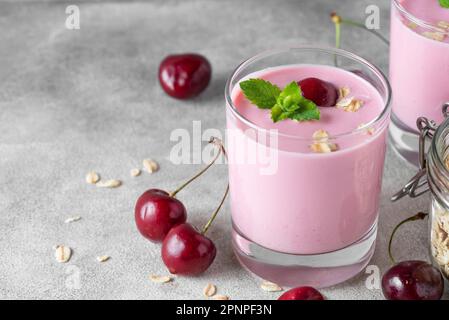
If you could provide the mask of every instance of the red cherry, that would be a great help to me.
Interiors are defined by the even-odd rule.
[[[444,289],[444,281],[440,272],[433,266],[423,261],[406,261],[399,263],[389,269],[382,279],[382,287],[384,296],[389,300],[438,300],[442,297]]]
[[[297,82],[301,89],[305,98],[310,100],[314,102],[317,106],[324,107],[330,107],[335,106],[338,97],[338,93],[336,88],[330,83],[324,81],[317,78],[307,78]]]
[[[214,260],[216,255],[216,247],[212,241],[197,231],[192,225],[185,223],[172,228],[165,238],[162,245],[162,258],[164,263],[172,274],[189,275],[197,275],[207,270]]]
[[[150,189],[143,193],[138,199],[135,205],[135,220],[138,229],[143,236],[152,241],[159,242],[163,240],[168,232],[175,226],[183,223],[186,221],[187,215],[184,205],[177,199],[172,197],[165,191],[157,189]]]
[[[324,300],[324,298],[321,294],[320,292],[313,288],[312,287],[304,286],[305,287],[300,287],[294,288],[282,294],[278,299],[279,300]]]
[[[211,77],[211,66],[208,60],[204,56],[197,54],[180,54],[167,56],[161,63],[159,67],[159,81],[164,91],[169,95],[175,98],[182,99],[187,99],[195,96],[201,93],[209,84]]]

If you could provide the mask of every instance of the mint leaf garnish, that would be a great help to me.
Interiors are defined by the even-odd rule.
[[[439,3],[441,7],[445,8],[449,8],[449,0],[439,0]]]
[[[240,86],[246,98],[261,109],[268,109],[272,108],[275,103],[278,96],[280,95],[281,91],[277,86],[269,82],[262,79],[252,79],[240,82]]]
[[[276,122],[286,119],[291,119],[297,121],[320,120],[320,113],[315,103],[303,97],[302,93],[300,88],[296,82],[290,82],[284,89],[281,93],[278,98],[275,106],[270,110],[272,111],[271,116],[273,121]]]
[[[283,114],[283,110],[282,109],[279,105],[276,105],[271,108],[271,117],[273,121],[273,122],[277,122],[286,119],[284,114],[284,118],[282,118]]]
[[[271,117],[274,123],[282,120],[289,119],[299,121],[320,120],[320,112],[315,103],[314,102],[303,97],[302,92],[298,84],[294,81],[288,84],[282,91],[275,85],[263,79],[250,79],[240,83],[240,87],[247,99],[261,109],[271,109]]]
[[[302,112],[298,112],[293,115],[292,118],[293,120],[300,121],[319,120],[320,118],[320,112],[315,103],[311,101],[304,98],[303,99],[301,106],[302,104]]]
[[[280,105],[284,111],[294,111],[298,109],[299,109],[299,105],[302,99],[303,99],[301,90],[300,89],[298,85],[295,81],[293,81],[286,86],[277,99],[276,103]]]

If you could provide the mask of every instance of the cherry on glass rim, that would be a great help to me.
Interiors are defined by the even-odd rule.
[[[212,70],[211,65],[207,59],[201,55],[192,53],[169,55],[160,63],[158,77],[161,86],[166,93],[172,97],[179,99],[188,99],[196,96],[206,89],[210,81]]]
[[[320,292],[314,288],[312,287],[306,286],[302,286],[304,287],[299,287],[291,289],[282,294],[278,299],[279,300],[324,300],[324,298]]]
[[[331,107],[336,105],[337,100],[338,96],[338,92],[334,85],[330,83],[317,78],[307,78],[300,81],[298,83],[305,98],[314,102],[317,106],[322,107]]]

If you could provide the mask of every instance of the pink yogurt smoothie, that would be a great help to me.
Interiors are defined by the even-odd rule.
[[[258,143],[244,132],[249,128],[228,109],[227,116],[228,131],[237,137],[228,141],[230,192],[233,224],[239,232],[252,241],[266,248],[281,252],[297,254],[313,254],[331,252],[353,244],[365,235],[377,222],[386,144],[386,125],[371,124],[382,112],[386,104],[377,90],[369,82],[350,72],[330,66],[312,65],[289,65],[262,70],[245,78],[263,78],[283,88],[288,82],[314,77],[330,82],[337,88],[349,87],[353,96],[364,101],[364,106],[357,112],[348,112],[334,107],[321,109],[321,121],[297,122],[290,120],[273,123],[267,110],[260,109],[250,103],[244,96],[238,85],[233,88],[231,96],[234,105],[239,114],[261,129],[278,129],[277,170],[271,174],[261,174],[261,163],[244,163],[233,161],[236,155],[247,150],[258,150],[267,153],[271,151],[265,143]],[[334,136],[358,130],[352,134],[339,137],[332,141],[338,144],[339,150],[331,153],[314,153],[310,148],[312,134],[321,128]],[[357,130],[360,124],[370,124],[361,129]],[[367,132],[368,127],[375,130]]]
[[[437,29],[413,22],[411,18],[405,16],[396,6],[400,7],[414,17],[430,25],[436,26],[442,21],[449,23],[449,9],[445,9],[440,6],[437,0],[397,0],[392,2],[390,60],[390,79],[393,91],[393,112],[398,119],[410,128],[416,131],[416,118],[423,116],[441,123],[443,119],[442,112],[442,105],[449,100],[449,36],[445,35],[448,31],[440,30],[441,39],[436,40],[427,38],[438,31]]]

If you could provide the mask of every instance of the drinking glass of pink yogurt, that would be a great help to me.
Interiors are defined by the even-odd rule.
[[[233,228],[232,241],[236,256],[244,267],[261,278],[285,286],[307,285],[319,288],[333,285],[344,281],[359,273],[368,263],[374,253],[382,178],[385,157],[387,129],[389,123],[391,90],[388,81],[380,70],[365,60],[351,53],[341,50],[305,46],[262,53],[243,62],[233,73],[227,82],[225,93],[227,108],[227,147],[229,162],[230,198]],[[335,88],[338,97],[332,106],[320,107],[320,120],[299,122],[288,119],[273,123],[268,109],[260,109],[247,99],[240,88],[240,82],[254,78],[264,79],[282,88],[293,81],[298,82],[310,78],[316,78]]]
[[[416,125],[417,118],[422,116],[435,121],[439,124],[443,121],[442,110],[443,103],[449,102],[449,9],[441,7],[438,0],[392,0],[391,21],[390,64],[390,79],[393,92],[392,109],[392,124],[390,128],[391,140],[395,150],[404,158],[411,163],[418,165],[418,133]]]

